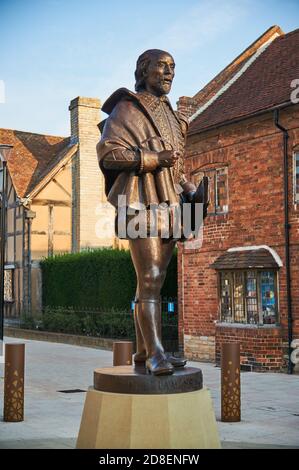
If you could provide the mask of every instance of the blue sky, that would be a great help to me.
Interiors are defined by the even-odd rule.
[[[5,102],[0,104],[0,127],[57,135],[69,135],[69,116],[68,107],[70,100],[77,96],[98,97],[103,101],[116,89],[123,86],[133,89],[135,64],[138,55],[148,48],[164,49],[172,53],[176,62],[176,75],[170,97],[173,105],[181,95],[192,96],[270,26],[277,24],[286,32],[299,28],[299,0],[226,0],[152,0],[148,1],[118,0],[0,0],[1,35],[0,50],[0,78],[5,84]]]

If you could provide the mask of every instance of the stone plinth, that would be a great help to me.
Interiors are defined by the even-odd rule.
[[[190,368],[180,369],[170,376],[154,377],[139,369],[135,370],[134,367],[120,366],[120,367],[97,369],[94,374],[95,382],[95,387],[90,387],[87,393],[77,444],[77,448],[109,449],[136,449],[140,448],[153,449],[195,449],[220,448],[218,433],[210,392],[202,386],[202,375],[200,369]],[[119,386],[119,392],[116,391]]]

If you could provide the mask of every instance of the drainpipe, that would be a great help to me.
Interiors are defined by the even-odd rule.
[[[284,127],[279,124],[279,109],[274,110],[274,119],[275,125],[279,130],[283,132],[283,159],[284,181],[284,215],[285,249],[286,271],[287,302],[288,324],[288,374],[292,374],[293,370],[293,365],[291,360],[291,356],[292,350],[291,345],[293,337],[292,328],[292,309],[291,286],[290,258],[290,246],[289,242],[290,228],[289,220],[288,197],[288,137],[289,139],[288,131]]]

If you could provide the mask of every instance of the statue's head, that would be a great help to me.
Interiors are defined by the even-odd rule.
[[[135,91],[143,91],[145,90],[156,96],[161,96],[169,93],[171,89],[175,66],[173,57],[167,52],[156,49],[152,49],[146,51],[138,57],[135,74],[136,83],[135,84]]]

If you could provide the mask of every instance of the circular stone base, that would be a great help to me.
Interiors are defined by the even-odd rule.
[[[113,393],[132,394],[173,394],[191,392],[201,390],[203,385],[202,373],[201,369],[189,367],[180,368],[176,368],[173,375],[155,376],[151,374],[142,366],[117,366],[98,369],[94,370],[94,389],[100,391]]]

